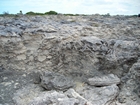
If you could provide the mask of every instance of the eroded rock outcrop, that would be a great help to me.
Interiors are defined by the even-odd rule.
[[[10,17],[0,17],[0,82],[1,80],[0,86],[1,90],[0,104],[23,105],[32,105],[30,104],[38,105],[42,104],[65,105],[126,105],[139,105],[140,92],[139,89],[140,85],[139,81],[140,75],[139,76],[140,46],[140,30],[139,32],[140,22],[139,18],[134,17],[116,16],[110,17],[96,16],[64,16],[58,15],[56,16],[32,16]],[[6,92],[9,88],[11,91]]]
[[[119,84],[120,83],[120,79],[116,76],[112,74],[108,74],[110,75],[101,76],[103,77],[98,76],[91,78],[88,79],[88,83],[91,85],[96,86],[108,86],[114,84]]]
[[[65,76],[57,73],[50,73],[48,72],[41,75],[41,86],[48,90],[60,90],[64,91],[72,87],[73,87],[73,80],[68,77]]]

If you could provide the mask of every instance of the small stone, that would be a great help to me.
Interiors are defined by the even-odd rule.
[[[129,86],[125,87],[129,90],[131,89]]]
[[[46,56],[38,56],[38,61],[43,62],[46,58]]]
[[[34,59],[33,55],[32,57],[31,55],[29,58],[30,61],[33,61]]]
[[[15,89],[19,88],[20,84],[19,83],[15,83],[14,86]]]
[[[128,96],[131,96],[131,94],[132,93],[128,92],[127,91],[126,96],[130,97]]]
[[[18,55],[17,58],[19,60],[25,60],[26,59],[26,55],[22,54],[23,55]]]
[[[69,97],[72,98],[79,99],[80,103],[80,105],[92,105],[91,102],[90,102],[85,98],[83,97],[79,94],[73,89],[72,88],[68,90],[64,93]],[[87,103],[89,104],[86,104]]]
[[[51,56],[47,56],[47,59],[51,59],[53,57]]]
[[[21,75],[24,77],[26,77],[26,74]]]
[[[48,65],[52,65],[52,62],[51,61],[47,61],[46,63],[47,67]]]
[[[126,101],[126,99],[124,98],[118,98],[118,101],[121,103],[125,103]]]
[[[3,82],[2,84],[5,86],[7,86],[11,85],[11,82]]]
[[[23,66],[22,70],[26,70],[25,66],[24,68]]]
[[[11,83],[14,83],[13,79],[12,81],[11,79]]]
[[[134,95],[131,99],[134,101],[138,100],[137,99]]]
[[[8,77],[3,77],[3,81],[4,80],[8,79]]]
[[[20,83],[15,83],[15,85],[18,85]]]

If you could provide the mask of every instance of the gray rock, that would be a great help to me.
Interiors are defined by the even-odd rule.
[[[135,105],[139,105],[140,101],[139,99],[140,95],[140,77],[139,79],[140,75],[140,63],[139,61],[135,63],[134,63],[130,69],[129,69],[128,73],[124,76],[122,78],[123,82],[126,82],[121,86],[121,90],[118,97],[118,102],[121,103],[125,103],[126,105],[128,104]]]
[[[37,86],[31,84],[29,85],[28,85],[24,87],[22,87],[22,89],[16,91],[12,98],[13,99],[15,104],[18,105],[27,105],[29,102],[30,104],[30,102],[35,96],[39,95],[40,92],[38,92],[42,90]]]
[[[110,74],[103,76],[104,75],[100,76],[96,76],[92,78],[89,78],[88,81],[89,84],[95,86],[108,86],[114,84],[119,84],[120,83],[120,79],[116,76],[113,74]]]
[[[65,92],[66,95],[71,98],[75,98],[79,100],[79,105],[111,105],[111,103],[115,100],[117,99],[114,99],[118,96],[119,92],[119,88],[114,84],[110,86],[107,86],[99,88],[100,87],[96,88],[89,88],[89,87],[80,92],[80,94],[78,93],[73,89],[69,89],[69,90]]]
[[[19,34],[21,33],[21,29],[14,27],[7,27],[3,30],[6,32]]]
[[[107,86],[99,88],[90,89],[83,91],[82,95],[83,97],[91,102],[92,102],[93,105],[110,105],[115,99],[118,95],[119,94],[119,90],[118,86],[117,86],[114,84],[110,86]]]
[[[74,81],[70,78],[61,74],[57,73],[50,73],[46,72],[42,74],[41,77],[41,86],[48,90],[53,90],[54,89],[59,90],[63,90],[63,91],[68,89],[74,85],[73,82]]]
[[[49,92],[45,92],[41,93],[38,97],[36,97],[32,100],[31,101],[29,104],[26,105],[51,105],[49,104],[56,105],[75,105],[79,103],[79,101],[77,99],[73,98],[69,98],[62,93],[61,93],[54,91],[47,91]]]
[[[66,95],[71,98],[75,98],[79,100],[79,105],[83,105],[87,104],[88,105],[92,105],[90,101],[82,96],[73,89],[72,88],[65,92]]]
[[[56,105],[75,105],[79,103],[79,100],[74,98],[70,98],[61,91],[58,92],[54,90],[50,91],[42,91],[44,90],[40,87],[36,85],[31,84],[29,85],[28,85],[19,90],[17,90],[12,99],[13,99],[15,104],[18,105],[51,105],[49,104]]]
[[[139,74],[140,48],[140,33],[139,29],[140,25],[140,21],[139,18],[128,16],[102,16],[98,15],[86,16],[68,16],[60,15],[52,16],[54,15],[46,16],[25,16],[19,16],[7,17],[9,16],[0,17],[0,66],[10,71],[9,73],[4,73],[3,69],[0,69],[0,81],[4,83],[0,83],[0,93],[2,97],[0,97],[0,101],[4,104],[8,103],[9,104],[13,103],[11,97],[15,93],[16,89],[22,90],[21,95],[18,94],[14,95],[20,96],[16,99],[19,100],[17,104],[21,105],[22,104],[27,105],[26,101],[27,102],[34,99],[42,94],[42,90],[38,90],[33,86],[29,87],[31,88],[20,89],[25,85],[31,84],[31,82],[37,85],[41,82],[42,87],[48,90],[52,90],[65,91],[73,86],[73,90],[69,90],[69,95],[72,99],[67,98],[67,96],[60,101],[53,101],[62,104],[67,103],[76,104],[74,99],[78,99],[80,102],[78,104],[83,104],[81,102],[87,102],[83,100],[86,100],[92,102],[96,105],[97,104],[103,105],[114,100],[114,104],[122,105],[120,102],[125,102],[126,105],[139,105],[140,95],[140,89],[139,91],[140,83]],[[118,96],[114,95],[108,95],[110,98],[107,97],[107,94],[102,93],[107,87],[111,87],[108,93],[113,94],[112,90],[116,86],[112,86],[112,84],[119,84],[120,92]],[[37,72],[29,76],[31,71],[39,71],[49,71],[53,72],[53,73],[42,74],[41,81]],[[14,75],[16,74],[13,70],[19,71],[21,74]],[[75,84],[73,85],[73,81],[79,83],[80,85]],[[91,98],[97,96],[97,101]],[[70,92],[74,94],[78,94],[78,96],[70,94]],[[102,92],[96,93],[99,89]],[[26,76],[22,75],[22,72],[27,75]],[[21,96],[22,94],[24,96],[21,100]],[[10,81],[11,85],[7,85]],[[25,91],[28,89],[33,91]],[[107,74],[114,74],[112,76]],[[88,85],[86,83],[88,79]],[[58,94],[62,94],[59,91]],[[93,93],[93,96],[89,93]],[[73,79],[68,78],[69,76]],[[70,102],[73,100],[74,103]],[[44,94],[40,96],[43,97]],[[118,79],[119,77],[121,81]],[[65,100],[64,103],[62,101]],[[118,77],[114,76],[117,75]]]

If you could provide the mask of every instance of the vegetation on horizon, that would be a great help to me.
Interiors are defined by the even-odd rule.
[[[35,12],[31,11],[24,14],[23,14],[21,10],[20,9],[19,13],[15,14],[11,14],[8,12],[3,12],[3,14],[0,14],[0,16],[11,16],[24,15],[59,15],[72,16],[79,16],[80,14],[69,14],[71,13],[65,14],[59,13],[55,11],[52,11],[52,10],[48,12],[43,13]],[[87,16],[85,14],[81,14],[82,16]]]
[[[51,11],[43,13],[36,13],[31,11],[26,13],[28,15],[56,15],[61,14],[56,12],[57,11]],[[70,16],[79,16],[79,14],[63,14],[61,15]]]
[[[56,11],[52,11],[52,10],[48,12],[45,12],[45,13],[33,12],[33,11],[31,11],[24,14],[22,12],[20,9],[19,13],[16,14],[10,14],[9,12],[3,12],[3,14],[0,14],[0,16],[19,16],[19,15],[31,15],[32,16],[32,15],[64,15],[64,16],[88,16],[86,14],[71,14],[71,13],[68,13],[68,14],[57,13]],[[140,17],[140,14],[137,15],[124,15],[124,16],[128,16],[128,17]],[[100,16],[104,16],[104,17],[110,17],[111,15],[108,13],[107,14],[104,14]],[[91,14],[91,15],[97,15],[97,14]],[[119,15],[116,15],[116,16],[119,16]],[[100,15],[99,13],[98,15]],[[123,15],[122,16],[123,16]]]
[[[31,12],[27,12],[26,15],[57,15],[58,13],[54,11],[51,11],[43,13],[39,13],[30,11]]]

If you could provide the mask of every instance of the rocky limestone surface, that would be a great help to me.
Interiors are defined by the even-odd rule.
[[[88,82],[90,85],[99,86],[106,86],[114,84],[119,84],[120,83],[120,79],[116,76],[112,74],[108,74],[110,75],[108,75],[103,76],[102,74],[102,77],[96,76],[92,78],[90,78],[89,77]]]
[[[0,17],[0,105],[140,105],[140,34],[140,17],[124,16],[102,16],[98,15],[86,16],[69,16],[59,15],[53,16],[24,16],[4,17]]]

